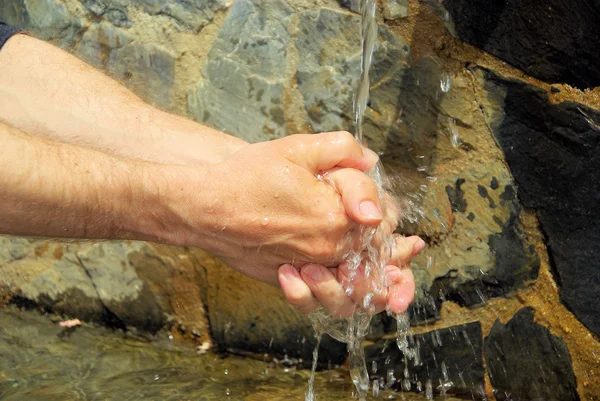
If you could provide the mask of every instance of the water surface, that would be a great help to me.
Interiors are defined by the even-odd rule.
[[[194,348],[175,345],[165,337],[151,340],[134,337],[130,334],[89,326],[80,327],[68,334],[49,318],[36,313],[8,309],[0,311],[0,400],[7,401],[131,400],[150,401],[198,401],[221,400],[270,401],[303,400],[310,372],[277,366],[272,362],[267,363],[261,360],[230,355],[219,355],[212,353],[197,355]],[[317,400],[352,400],[354,388],[346,369],[317,372],[315,380]],[[398,393],[386,389],[377,397],[369,396],[374,400],[391,399],[417,401],[426,399],[418,395]]]

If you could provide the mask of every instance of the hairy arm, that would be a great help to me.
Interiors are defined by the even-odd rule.
[[[159,207],[157,193],[163,179],[154,171],[154,164],[119,158],[101,152],[37,138],[0,123],[0,224],[0,233],[19,235],[47,236],[69,238],[102,239],[156,239],[157,225],[148,210]]]
[[[220,162],[248,143],[242,140],[184,118],[167,113],[148,105],[126,88],[68,53],[50,44],[25,35],[15,35],[6,44],[0,52],[0,121],[36,136],[112,153],[120,156],[133,157],[154,162],[174,164],[199,164]]]

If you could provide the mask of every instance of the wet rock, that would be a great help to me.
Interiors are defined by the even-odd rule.
[[[581,88],[591,88],[600,85],[600,56],[597,50],[600,46],[600,2],[589,0],[574,2],[562,0],[552,0],[541,2],[531,2],[496,0],[446,0],[442,3],[452,17],[455,31],[459,38],[495,55],[532,76],[551,83],[566,83]]]
[[[374,63],[371,70],[372,85],[370,103],[365,116],[364,132],[370,147],[381,154],[386,162],[412,168],[431,164],[437,136],[435,127],[438,110],[435,105],[441,99],[439,87],[439,66],[430,58],[424,58],[409,66],[409,48],[403,40],[384,26],[379,26],[379,44],[375,47]],[[297,73],[298,87],[303,96],[310,123],[315,132],[342,130],[353,130],[353,99],[360,69],[360,16],[324,8],[306,11],[301,14],[298,34],[295,43],[301,58]]]
[[[128,14],[128,7],[140,8],[144,11],[152,15],[162,15],[170,17],[183,28],[198,31],[211,22],[216,12],[227,8],[230,4],[230,0],[169,0],[165,1],[153,0],[132,1],[130,0],[80,0],[85,7],[96,16],[104,16],[114,25],[118,27],[129,28],[132,24]]]
[[[505,325],[496,320],[488,337],[486,337],[484,346],[486,363],[496,399],[500,400],[529,401],[537,400],[558,401],[578,401],[576,380],[571,365],[571,358],[565,342],[559,337],[552,335],[548,329],[534,322],[533,308],[523,308]]]
[[[269,2],[269,7],[264,7],[260,0],[235,0],[225,22],[209,54],[209,60],[204,70],[205,79],[199,83],[198,87],[188,92],[188,108],[190,113],[196,120],[206,123],[252,142],[278,138],[286,135],[285,114],[282,103],[284,82],[283,78],[286,66],[287,49],[290,38],[288,26],[293,11],[284,0]]]
[[[365,347],[365,353],[368,367],[371,377],[379,377],[381,381],[387,385],[392,385],[405,391],[424,392],[429,380],[435,395],[444,392],[448,394],[466,395],[476,400],[484,399],[484,373],[482,357],[483,341],[481,327],[478,321],[463,325],[455,326],[409,337],[409,346],[417,352],[417,359],[409,359],[399,350],[394,339],[380,340],[376,343]],[[389,371],[393,372],[393,384],[389,379]],[[377,372],[373,372],[375,365]]]
[[[18,26],[31,32],[36,36],[42,39],[52,41],[64,48],[71,48],[79,39],[84,30],[82,20],[71,15],[64,5],[57,3],[53,0],[38,0],[34,1],[16,0],[2,1],[0,4],[0,19],[12,25]]]
[[[540,265],[539,258],[523,232],[519,219],[521,207],[516,196],[515,184],[505,164],[499,160],[488,165],[485,170],[478,168],[466,169],[458,176],[438,177],[423,201],[423,210],[429,211],[428,216],[431,226],[427,227],[428,221],[422,222],[423,228],[431,230],[430,247],[414,260],[413,269],[418,284],[416,301],[411,310],[413,324],[425,323],[438,318],[440,304],[445,300],[450,300],[464,306],[481,306],[491,298],[513,294],[517,288],[522,288],[537,277]]]
[[[536,211],[546,240],[551,262],[559,288],[561,301],[574,313],[577,318],[596,334],[600,334],[600,314],[595,306],[600,299],[600,250],[597,245],[600,241],[600,218],[597,212],[600,201],[600,158],[598,150],[600,143],[600,112],[572,102],[551,104],[545,91],[516,80],[506,80],[493,73],[485,73],[486,84],[491,103],[503,105],[502,110],[486,107],[488,120],[503,150],[518,188],[518,196],[523,205]]]
[[[275,355],[281,358],[299,358],[303,360],[302,365],[308,367],[312,360],[312,353],[316,343],[314,331],[308,318],[299,312],[287,302],[278,289],[269,285],[252,280],[230,268],[217,259],[203,251],[197,250],[194,254],[202,267],[206,285],[201,288],[208,315],[212,337],[221,350],[230,350]],[[346,356],[346,346],[326,336],[322,339],[319,360],[324,364],[341,364]]]
[[[134,36],[123,29],[117,28],[107,22],[103,22],[90,27],[83,36],[76,50],[77,54],[92,65],[100,67],[135,91],[138,95],[148,102],[168,109],[172,106],[173,88],[175,76],[175,65],[176,57],[171,51],[152,43],[142,43]]]

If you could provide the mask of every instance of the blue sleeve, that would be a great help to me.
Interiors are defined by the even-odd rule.
[[[1,21],[0,22],[0,49],[1,49],[8,39],[16,33],[20,31],[20,29],[11,26]]]

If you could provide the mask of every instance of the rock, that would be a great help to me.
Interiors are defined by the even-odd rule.
[[[149,282],[142,280],[136,270],[146,269],[144,262],[135,267],[130,255],[144,250],[149,251],[146,244],[137,242],[129,244],[122,242],[102,242],[77,251],[76,255],[85,271],[91,280],[94,287],[102,304],[123,323],[150,332],[156,332],[166,325],[167,315],[172,313],[168,299],[160,299],[152,289]],[[149,257],[145,262],[154,262]],[[161,277],[152,277],[156,282]]]
[[[496,0],[446,0],[442,3],[452,17],[455,31],[459,38],[493,54],[539,79],[552,83],[566,83],[581,88],[592,88],[600,85],[600,56],[597,50],[600,46],[600,3],[593,0],[580,1],[575,3],[563,0],[550,0],[542,2],[531,2]]]
[[[163,15],[172,18],[175,22],[183,27],[197,32],[210,23],[214,17],[216,11],[226,9],[230,4],[230,0],[170,0],[164,1],[160,0],[144,0],[140,1],[122,0],[80,0],[85,7],[96,16],[104,16],[114,25],[118,27],[129,28],[133,25],[128,14],[128,7],[140,8],[144,11],[152,15]]]
[[[408,15],[408,0],[388,0],[384,2],[383,15],[386,20],[394,20],[407,17]]]
[[[54,0],[34,0],[30,1],[20,0],[13,0],[0,2],[0,19],[12,25],[17,26],[32,32],[35,36],[45,40],[53,41],[60,46],[66,48],[71,48],[79,39],[83,31],[83,22],[81,19],[71,16],[65,6],[61,4],[57,4]]]
[[[523,308],[515,314],[505,326],[496,319],[489,336],[485,340],[484,349],[487,366],[496,399],[502,401],[506,400],[523,401],[543,400],[550,401],[578,401],[577,386],[571,363],[571,358],[565,342],[561,338],[551,334],[548,329],[534,322],[534,312],[532,308]]]
[[[484,73],[490,102],[504,106],[501,110],[486,106],[488,121],[504,153],[518,188],[518,196],[523,205],[536,211],[546,240],[551,262],[559,288],[561,301],[569,308],[580,321],[596,334],[600,334],[600,313],[595,306],[600,300],[600,250],[597,245],[600,241],[600,218],[597,212],[600,201],[600,157],[598,152],[600,135],[600,112],[577,103],[565,102],[558,104],[551,103],[546,92],[521,81],[504,79],[493,73]]]
[[[395,379],[394,386],[405,391],[424,392],[428,382],[430,382],[435,394],[442,392],[450,394],[467,395],[471,398],[480,400],[484,398],[484,371],[482,357],[483,342],[480,322],[474,322],[463,325],[455,326],[409,337],[409,347],[417,352],[417,359],[405,359],[405,355],[400,351],[394,340],[380,340],[374,344],[365,346],[365,353],[368,368],[372,378],[376,376],[387,385],[391,385],[388,378],[391,370]]]
[[[429,97],[439,99],[439,71],[436,80],[435,64],[428,59],[422,60],[409,67],[409,48],[402,39],[384,26],[379,26],[379,41],[374,54],[374,62],[371,72],[371,100],[365,116],[364,132],[371,148],[381,153],[384,161],[414,168],[431,162],[431,150],[435,146],[436,132],[428,125],[430,114],[436,107],[426,108],[430,101]],[[353,101],[360,69],[360,16],[324,8],[302,12],[300,19],[299,33],[295,43],[300,56],[300,62],[297,73],[298,87],[303,96],[310,123],[315,132],[342,130],[353,130]]]
[[[233,5],[209,54],[209,60],[204,70],[205,79],[199,83],[198,87],[188,92],[188,108],[191,115],[197,120],[214,126],[251,142],[262,141],[282,137],[287,134],[285,113],[283,103],[284,72],[286,67],[287,51],[290,34],[287,28],[293,11],[284,0],[274,0],[265,8],[260,0],[236,0]]]
[[[443,300],[450,300],[464,306],[477,306],[485,304],[489,298],[512,294],[518,288],[524,287],[528,282],[536,278],[540,267],[539,258],[523,233],[519,221],[520,205],[516,196],[515,185],[504,163],[497,161],[488,165],[484,171],[479,168],[465,170],[458,176],[439,177],[424,200],[423,209],[438,217],[441,226],[436,226],[433,220],[430,228],[436,237],[426,252],[415,259],[413,270],[418,281],[417,299],[413,308],[413,324],[424,323],[439,317],[439,306]],[[427,221],[422,225],[427,226]]]
[[[76,49],[77,54],[92,65],[100,67],[135,91],[138,95],[148,102],[166,108],[170,108],[172,104],[176,57],[171,51],[152,43],[142,43],[134,36],[123,29],[117,28],[105,21],[90,27],[83,36],[80,43]]]
[[[212,338],[221,350],[240,351],[276,355],[280,357],[301,358],[303,366],[308,367],[312,360],[312,353],[316,344],[315,333],[308,318],[299,312],[286,301],[279,289],[248,278],[223,264],[223,263],[200,249],[193,252],[202,268],[206,285],[201,289],[208,316]],[[330,363],[341,364],[346,356],[346,346],[325,336],[321,343],[319,358],[323,365]]]
[[[130,327],[153,333],[169,325],[170,316],[177,316],[180,325],[185,325],[189,331],[195,330],[198,336],[208,340],[208,328],[199,288],[204,284],[195,273],[195,266],[182,249],[137,242],[63,243],[5,237],[0,237],[0,286],[10,293],[3,295],[12,302],[27,306],[120,328]]]

